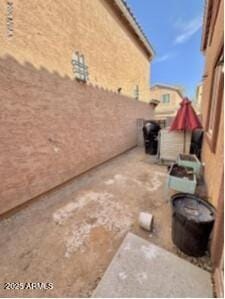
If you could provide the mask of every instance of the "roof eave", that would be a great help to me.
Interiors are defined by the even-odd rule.
[[[145,35],[137,22],[134,17],[129,8],[124,0],[114,0],[117,6],[120,10],[123,15],[129,23],[137,35],[144,46],[146,51],[148,52],[150,56],[150,60],[152,60],[154,58],[155,54],[155,52],[152,46]]]
[[[183,90],[179,88],[174,86],[161,84],[155,84],[149,89],[151,89],[158,86],[159,87],[170,89],[175,91],[183,98],[184,96],[182,91]]]
[[[207,26],[208,28],[210,20],[209,15],[209,8],[211,4],[212,1],[210,0],[205,0],[204,16],[203,19],[203,28],[201,42],[201,46],[200,50],[204,53],[206,49],[208,37]]]

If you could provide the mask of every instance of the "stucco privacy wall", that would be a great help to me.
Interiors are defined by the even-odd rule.
[[[152,110],[148,104],[138,102],[130,98],[77,82],[67,77],[61,77],[57,74],[50,74],[46,69],[37,70],[30,64],[21,65],[14,58],[0,59],[0,106],[1,111],[0,136],[1,140],[0,147],[0,175],[1,179],[0,196],[0,214],[32,198],[105,161],[136,145],[137,141],[136,119],[141,118],[151,118]]]
[[[19,0],[10,0],[13,4],[13,36],[7,39],[7,0],[0,0],[0,58],[7,54],[13,56],[18,61],[22,63],[28,61],[37,68],[43,66],[51,72],[56,71],[62,75],[67,75],[72,79],[74,76],[71,63],[72,55],[75,50],[85,55],[85,59],[88,66],[90,82],[115,91],[119,88],[122,88],[122,93],[129,96],[134,97],[134,91],[137,84],[139,88],[140,99],[149,102],[150,59],[124,20],[120,12],[117,11],[115,6],[111,0]]]

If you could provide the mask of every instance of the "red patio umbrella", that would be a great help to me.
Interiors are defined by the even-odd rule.
[[[192,131],[199,128],[203,128],[202,127],[201,123],[196,113],[191,104],[191,101],[186,97],[185,97],[180,104],[181,106],[178,110],[174,120],[172,124],[171,125],[170,130],[180,130],[184,131],[184,151],[185,153],[186,131]]]

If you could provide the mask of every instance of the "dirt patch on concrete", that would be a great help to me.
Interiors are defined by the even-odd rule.
[[[8,218],[0,221],[0,254],[2,258],[0,263],[1,273],[0,281],[1,287],[7,282],[34,282],[53,283],[54,289],[20,289],[6,290],[0,289],[0,296],[11,297],[87,297],[91,295],[127,232],[131,231],[172,252],[177,252],[171,241],[171,213],[169,203],[165,201],[164,191],[167,167],[153,164],[140,148],[136,148],[75,179],[66,185],[42,197],[29,206]],[[140,229],[138,223],[138,216],[141,211],[150,212],[154,217],[154,231],[150,233]],[[151,254],[143,248],[143,253],[151,259]]]
[[[128,231],[132,223],[133,218],[131,213],[129,213],[129,207],[122,202],[120,203],[115,200],[113,193],[87,191],[85,193],[56,211],[53,215],[54,223],[61,225],[63,230],[65,230],[65,226],[69,226],[70,228],[66,235],[65,242],[66,248],[65,253],[65,257],[69,258],[72,254],[78,250],[82,252],[85,250],[85,244],[90,241],[91,232],[95,229],[103,227],[106,231],[114,233],[122,234],[127,231]],[[81,214],[83,215],[83,220],[79,219],[75,220],[76,216]],[[69,223],[72,217],[72,221]]]

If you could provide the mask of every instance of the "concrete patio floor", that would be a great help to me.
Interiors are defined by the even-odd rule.
[[[166,167],[153,164],[150,156],[146,156],[142,148],[135,148],[72,180],[63,186],[54,190],[34,201],[23,209],[0,221],[0,254],[1,258],[0,265],[1,270],[0,281],[1,286],[7,282],[50,282],[54,284],[54,288],[50,290],[6,290],[0,289],[0,297],[90,297],[128,231],[132,232],[172,252],[178,253],[171,240],[171,217],[170,204],[164,199],[164,185],[167,171]],[[154,214],[154,229],[151,234],[139,228],[138,217],[140,211],[146,211]]]
[[[137,297],[146,298],[213,298],[211,278],[209,273],[199,268],[169,252],[131,233],[128,233],[122,243],[119,249],[93,294],[93,297],[100,298],[133,298]]]

